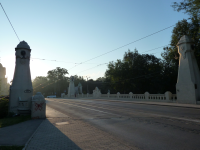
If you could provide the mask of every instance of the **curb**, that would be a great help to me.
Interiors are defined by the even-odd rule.
[[[34,132],[26,143],[23,149],[21,150],[26,150],[27,147],[29,143],[39,128],[46,119],[44,119]]]

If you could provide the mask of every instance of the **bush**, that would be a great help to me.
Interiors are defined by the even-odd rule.
[[[0,101],[0,118],[2,118],[7,117],[8,113],[8,110],[9,100],[5,98],[1,98]]]

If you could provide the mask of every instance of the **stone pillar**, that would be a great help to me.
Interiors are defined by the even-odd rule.
[[[119,98],[120,94],[120,92],[117,93],[117,98]]]
[[[166,101],[167,100],[171,100],[172,98],[172,93],[169,91],[165,92]]]
[[[61,98],[64,98],[65,97],[65,93],[61,93]]]
[[[196,104],[196,100],[200,100],[200,74],[199,70],[194,53],[193,46],[193,42],[188,36],[184,35],[185,36],[182,36],[177,45],[178,48],[178,52],[180,56],[179,59],[179,67],[177,85],[176,83],[177,101],[179,103],[183,103]]]
[[[42,119],[46,118],[46,103],[44,97],[41,93],[42,92],[37,92],[35,96],[33,97],[32,102],[31,117],[33,119],[37,119],[42,118]]]
[[[15,52],[16,58],[16,59],[14,75],[12,84],[10,88],[10,93],[9,110],[10,112],[19,113],[24,111],[26,112],[30,112],[31,106],[31,99],[33,92],[31,77],[30,70],[30,56],[31,50],[28,44],[24,41],[23,41],[19,43],[15,49],[16,53]],[[22,107],[19,108],[19,103],[18,101],[20,97],[20,101],[25,102],[26,102],[27,106],[22,109]]]
[[[129,94],[129,98],[132,98],[133,94],[131,91]]]
[[[69,82],[68,94],[68,98],[74,98],[75,96],[75,89],[74,82],[74,78],[75,77],[71,76]]]
[[[109,99],[110,94],[108,91],[107,96]]]
[[[145,96],[145,100],[149,100],[149,92],[145,92],[144,94]]]

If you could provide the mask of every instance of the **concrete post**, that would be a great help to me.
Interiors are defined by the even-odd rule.
[[[108,91],[107,96],[109,99],[110,94]]]
[[[178,48],[178,52],[180,56],[179,59],[179,65],[178,78],[176,86],[177,98],[178,103],[185,103],[196,104],[196,100],[200,100],[200,72],[194,54],[193,42],[188,36],[184,35],[185,36],[182,36],[177,45]]]
[[[149,92],[145,92],[144,94],[145,96],[145,100],[149,100]]]
[[[169,91],[165,92],[166,101],[167,100],[171,100],[172,98],[172,93]]]
[[[120,94],[120,92],[117,93],[117,98],[119,98]]]
[[[131,91],[129,94],[129,98],[131,99],[133,95],[133,93]]]

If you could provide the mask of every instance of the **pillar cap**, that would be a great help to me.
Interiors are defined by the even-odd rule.
[[[33,100],[31,101],[38,100],[44,100],[44,96],[40,93],[42,92],[38,92],[33,96]]]
[[[178,43],[177,42],[177,46],[183,43],[194,43],[194,42],[189,36],[185,35],[183,35],[180,39]]]
[[[29,44],[28,46],[27,42],[23,41],[21,41],[17,46],[15,49],[15,50],[18,49],[26,49],[31,50]]]

